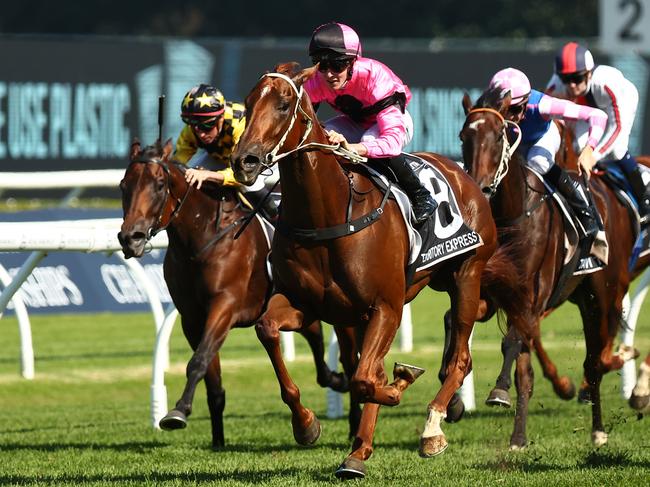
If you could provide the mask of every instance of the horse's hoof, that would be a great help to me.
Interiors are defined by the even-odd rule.
[[[295,427],[293,428],[294,438],[296,442],[300,445],[305,446],[310,446],[316,443],[317,440],[319,439],[322,432],[322,427],[320,422],[317,417],[313,414],[313,419],[310,425],[303,431],[297,431]]]
[[[559,397],[564,400],[569,400],[573,399],[576,395],[576,390],[575,386],[571,380],[571,379],[565,376],[560,379],[560,385],[555,391],[558,396]]]
[[[444,435],[438,435],[431,437],[421,437],[420,440],[419,455],[423,458],[428,458],[436,456],[442,453],[447,449],[448,445],[447,441]]]
[[[411,384],[425,372],[425,369],[415,366],[407,364],[395,362],[394,367],[393,374],[395,379],[402,379],[406,381]]]
[[[345,393],[349,392],[349,382],[347,377],[344,373],[332,372],[329,383],[325,385],[334,391],[341,393]]]
[[[603,446],[607,443],[608,439],[608,434],[603,431],[596,431],[592,432],[592,443],[594,447],[598,448]]]
[[[168,412],[166,416],[159,421],[159,425],[161,429],[168,431],[183,429],[187,426],[187,418],[185,414],[175,409]]]
[[[644,414],[650,412],[650,395],[642,396],[637,396],[633,394],[630,397],[628,402],[631,408],[635,409],[635,410]]]
[[[453,423],[457,422],[461,420],[463,416],[465,411],[465,407],[463,402],[459,394],[455,393],[452,397],[447,407],[447,414],[444,420],[448,423]]]
[[[498,388],[494,388],[490,393],[488,397],[485,402],[486,405],[493,406],[499,406],[507,408],[511,408],[511,402],[510,397],[508,391]]]
[[[586,404],[588,405],[592,404],[590,391],[586,388],[581,388],[578,392],[578,394],[577,401],[582,404]]]
[[[365,478],[366,474],[366,470],[364,462],[352,456],[346,458],[342,464],[336,469],[335,476],[339,479],[346,480],[350,479]]]

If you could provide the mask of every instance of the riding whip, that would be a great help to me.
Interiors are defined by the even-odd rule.
[[[164,114],[164,106],[165,96],[166,95],[162,94],[159,96],[158,105],[158,139],[162,145],[162,134]]]

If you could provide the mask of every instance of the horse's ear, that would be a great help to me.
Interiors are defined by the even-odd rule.
[[[292,78],[293,82],[299,87],[303,84],[314,75],[317,69],[317,65],[312,67],[303,69]]]
[[[129,157],[131,161],[135,160],[135,159],[138,155],[139,154],[141,149],[141,145],[139,139],[135,137],[131,145],[130,150]]]
[[[467,116],[471,110],[473,105],[470,97],[468,93],[466,91],[463,96],[462,103],[465,115]]]
[[[173,146],[171,137],[165,142],[165,144],[162,149],[162,159],[164,160],[168,160],[173,150]]]
[[[510,91],[506,91],[508,92],[501,98],[500,104],[498,110],[502,115],[505,115],[510,105],[512,97]]]

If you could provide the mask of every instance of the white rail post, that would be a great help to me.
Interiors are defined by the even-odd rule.
[[[292,362],[295,361],[296,355],[295,351],[294,332],[286,332],[282,331],[281,334],[281,342],[283,354],[284,359],[288,362]]]
[[[19,293],[16,293],[11,299],[18,322],[21,347],[21,375],[26,379],[30,380],[34,378],[34,356],[31,330],[31,326],[28,313],[26,308]],[[6,288],[12,281],[11,277],[4,267],[0,264],[0,281]],[[4,313],[0,310],[0,319]]]
[[[344,415],[342,394],[331,389],[332,388],[327,388],[326,394],[327,410],[326,414],[328,418],[335,419],[343,416]],[[334,328],[332,326],[330,341],[328,349],[328,355],[327,364],[331,371],[335,372],[338,370],[339,354],[339,350],[337,338]]]
[[[159,422],[168,412],[167,397],[167,392],[164,380],[165,370],[169,362],[169,343],[174,324],[178,316],[178,312],[174,306],[170,305],[167,310],[162,325],[158,331],[156,337],[156,341],[154,349],[152,378],[151,389],[151,410],[152,424],[155,429],[160,429]]]
[[[638,319],[642,305],[648,291],[650,284],[650,268],[645,270],[642,274],[631,298],[627,294],[624,301],[623,316],[628,326],[622,328],[620,334],[620,340],[625,345],[634,346],[634,337]],[[624,399],[629,399],[636,382],[636,365],[634,360],[630,360],[625,362],[621,372],[621,394]]]
[[[411,307],[410,303],[404,304],[402,315],[400,327],[400,352],[411,352],[413,349],[413,334],[412,327],[413,329],[412,320]]]

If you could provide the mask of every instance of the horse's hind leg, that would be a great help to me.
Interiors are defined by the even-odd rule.
[[[312,411],[301,404],[299,389],[290,376],[283,359],[280,344],[280,331],[298,331],[303,325],[303,313],[292,307],[287,298],[281,294],[276,294],[271,297],[267,310],[255,327],[258,338],[266,350],[272,363],[280,386],[282,399],[292,412],[292,425],[294,437],[297,443],[303,445],[312,445],[320,438],[321,430],[320,422]]]
[[[542,344],[540,334],[539,335],[539,328],[533,342],[536,354],[542,368],[544,377],[551,381],[555,393],[563,400],[572,400],[576,395],[576,389],[571,379],[567,376],[559,376],[556,365],[552,362]]]
[[[528,344],[523,344],[522,349],[517,358],[516,362],[515,383],[517,391],[517,404],[513,431],[510,442],[510,449],[515,450],[524,448],[527,443],[527,439],[526,430],[529,400],[532,395],[534,378],[534,374],[531,362],[530,351]]]
[[[307,341],[311,349],[317,373],[317,382],[322,387],[328,387],[337,392],[347,392],[349,389],[349,384],[345,373],[332,372],[325,361],[324,356],[324,346],[321,322],[316,319],[314,322],[298,331]]]
[[[221,371],[219,353],[217,352],[208,367],[204,380],[206,386],[208,409],[209,407],[212,431],[212,448],[216,450],[222,448],[225,444],[223,420],[223,414],[226,399],[225,395],[225,391],[222,386]]]
[[[632,392],[629,403],[632,408],[643,414],[650,413],[650,352],[640,366],[637,382]]]

